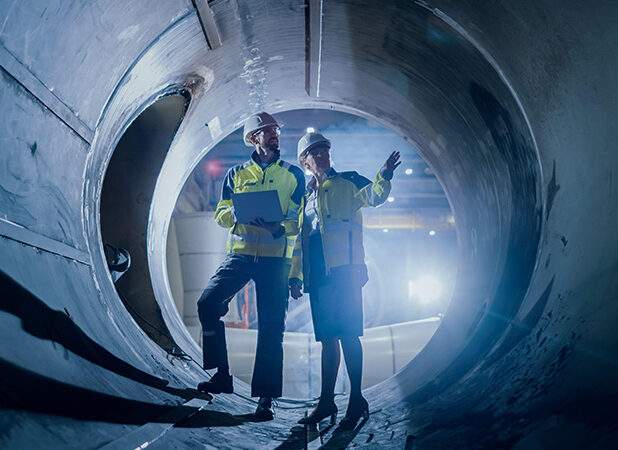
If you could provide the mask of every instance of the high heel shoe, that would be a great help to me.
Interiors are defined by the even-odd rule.
[[[352,429],[356,426],[359,419],[367,420],[369,416],[369,410],[367,401],[364,397],[360,397],[360,399],[350,399],[346,413],[343,419],[339,422],[339,427],[343,429]]]
[[[318,403],[318,406],[308,415],[298,420],[299,424],[307,425],[311,425],[316,424],[320,422],[324,419],[330,416],[330,425],[334,425],[336,423],[336,419],[338,411],[337,407],[334,403],[324,406]]]

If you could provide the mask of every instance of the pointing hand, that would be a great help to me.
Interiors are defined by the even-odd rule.
[[[384,177],[388,179],[388,180],[392,179],[394,174],[394,170],[401,164],[400,157],[400,151],[393,151],[384,164],[382,171]]]

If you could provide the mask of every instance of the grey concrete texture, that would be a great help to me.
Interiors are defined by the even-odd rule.
[[[1,73],[3,88],[0,92],[0,101],[3,106],[1,165],[2,193],[1,205],[2,217],[37,233],[72,246],[80,250],[86,249],[81,227],[81,192],[77,189],[64,189],[63,185],[79,186],[83,175],[64,162],[73,160],[77,167],[85,165],[89,145],[63,124],[43,105],[33,99],[25,89],[12,77],[2,69]],[[46,217],[46,222],[41,221],[40,217]]]
[[[209,1],[223,44],[210,51],[191,1],[44,2],[4,0],[0,2],[0,222],[0,365],[0,446],[10,448],[96,448],[133,435],[135,447],[159,435],[155,448],[202,446],[251,448],[301,445],[306,437],[291,428],[304,409],[284,404],[274,422],[255,425],[242,415],[253,409],[246,386],[237,382],[237,395],[216,397],[213,404],[179,406],[193,398],[196,383],[204,379],[198,347],[187,333],[169,295],[165,258],[167,232],[176,198],[191,171],[205,153],[251,113],[262,109],[272,112],[311,107],[336,109],[373,118],[415,142],[443,185],[457,221],[461,266],[452,302],[438,331],[420,355],[394,377],[366,392],[373,412],[365,426],[348,435],[330,431],[323,436],[326,447],[356,446],[426,448],[607,448],[617,437],[618,364],[617,302],[618,282],[618,187],[616,182],[618,129],[612,119],[618,108],[617,3],[538,0],[505,1],[221,0]],[[184,90],[191,96],[189,107],[172,142],[152,194],[145,251],[154,297],[171,338],[186,356],[168,354],[139,327],[119,297],[106,269],[101,233],[101,197],[103,182],[113,151],[131,122],[160,96]],[[178,422],[161,435],[146,424],[163,424]]]

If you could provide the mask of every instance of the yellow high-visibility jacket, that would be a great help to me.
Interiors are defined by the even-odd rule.
[[[227,173],[224,181],[220,200],[217,205],[215,213],[215,220],[221,226],[229,229],[228,238],[226,246],[228,253],[235,253],[249,255],[257,257],[276,257],[291,258],[299,228],[299,212],[305,190],[305,178],[301,169],[282,160],[278,159],[264,168],[261,167],[254,152],[249,161],[231,168]],[[266,191],[276,189],[284,216],[282,224],[284,231],[274,236],[268,231],[260,227],[235,223],[231,194],[236,193]]]
[[[379,206],[385,202],[391,190],[391,182],[379,171],[373,182],[354,171],[338,173],[332,168],[326,178],[318,188],[314,178],[309,182],[304,201],[303,210],[315,204],[321,232],[324,259],[327,275],[335,268],[346,266],[365,270],[362,224],[362,215],[360,208],[368,206]],[[304,290],[309,292],[309,234],[312,225],[306,222],[304,212],[300,219],[301,231],[295,247],[290,276],[290,282],[305,283]]]

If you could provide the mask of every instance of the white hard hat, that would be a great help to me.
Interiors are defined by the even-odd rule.
[[[309,150],[317,146],[325,146],[329,148],[331,147],[331,141],[321,134],[316,132],[308,132],[301,137],[298,143],[297,148],[297,156],[300,161],[301,156]]]
[[[249,140],[252,134],[261,129],[272,126],[280,126],[278,122],[269,114],[265,112],[260,112],[250,116],[244,123],[243,138],[244,142],[246,146],[252,147],[253,145]]]

